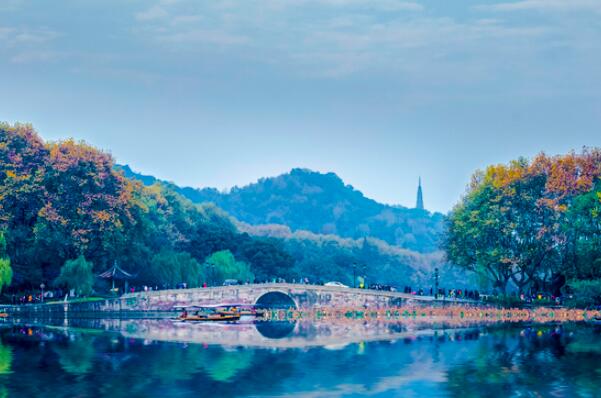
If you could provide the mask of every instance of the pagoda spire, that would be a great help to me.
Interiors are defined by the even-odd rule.
[[[421,175],[418,180],[418,187],[417,194],[416,209],[424,210],[423,196],[421,184]]]

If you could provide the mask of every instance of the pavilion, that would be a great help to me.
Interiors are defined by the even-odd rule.
[[[124,281],[124,292],[127,293],[129,280],[135,278],[135,276],[125,271],[118,265],[116,261],[115,261],[112,267],[104,272],[98,275],[98,277],[104,279],[112,281],[112,286],[111,291],[116,292],[115,287],[115,281]]]

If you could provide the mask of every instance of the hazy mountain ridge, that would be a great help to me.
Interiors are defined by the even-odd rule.
[[[258,237],[279,239],[283,244],[283,248],[295,259],[296,269],[303,275],[310,275],[321,280],[336,279],[352,284],[350,277],[353,263],[357,268],[357,272],[364,273],[370,283],[376,282],[394,285],[398,287],[405,285],[427,288],[433,284],[434,269],[438,267],[441,286],[452,287],[473,288],[478,286],[473,274],[447,264],[443,251],[421,253],[395,246],[373,237],[357,239],[345,238],[335,235],[318,234],[303,230],[292,231],[289,227],[282,225],[262,225],[254,226],[234,220],[237,230]]]
[[[357,239],[365,237],[373,237],[393,245],[419,252],[435,252],[438,248],[439,236],[442,231],[443,214],[382,204],[364,196],[361,192],[344,183],[342,179],[334,173],[322,173],[297,168],[277,177],[261,178],[257,182],[241,187],[234,187],[228,192],[221,192],[214,188],[197,189],[188,187],[179,187],[171,183],[165,183],[195,203],[212,202],[242,222],[252,225],[279,224],[288,226],[292,232],[304,230],[319,234],[329,234],[347,238]],[[156,178],[133,172],[129,166],[120,166],[126,176],[137,179],[147,185],[159,182]]]

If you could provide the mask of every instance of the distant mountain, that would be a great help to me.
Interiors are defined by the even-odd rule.
[[[293,231],[304,230],[320,234],[332,234],[347,238],[357,239],[365,237],[374,237],[393,245],[420,252],[432,252],[437,250],[442,226],[443,215],[422,210],[382,204],[365,197],[361,192],[346,184],[334,173],[322,173],[298,168],[276,177],[263,178],[252,184],[242,187],[235,187],[228,192],[221,192],[213,188],[198,189],[186,187],[179,187],[167,182],[172,188],[195,203],[212,202],[240,221],[253,225],[276,224],[286,225]],[[135,178],[148,186],[158,181],[156,178],[135,173],[128,165],[120,167],[127,177]]]

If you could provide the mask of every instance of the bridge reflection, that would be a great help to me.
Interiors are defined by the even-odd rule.
[[[258,322],[254,324],[258,332],[264,337],[270,339],[280,339],[285,338],[289,336],[294,332],[297,322],[293,321],[276,321],[272,322]]]
[[[255,321],[245,321],[233,323],[190,323],[164,319],[64,319],[56,322],[53,327],[66,330],[99,330],[116,333],[126,338],[142,339],[147,341],[170,342],[237,347],[243,346],[263,348],[298,348],[322,346],[326,347],[340,347],[348,344],[375,341],[405,340],[426,336],[434,336],[442,330],[473,327],[480,325],[474,322],[454,320],[431,320],[415,319],[390,322],[379,321],[325,322],[316,322],[311,320]],[[48,326],[50,320],[46,319],[40,325]]]

